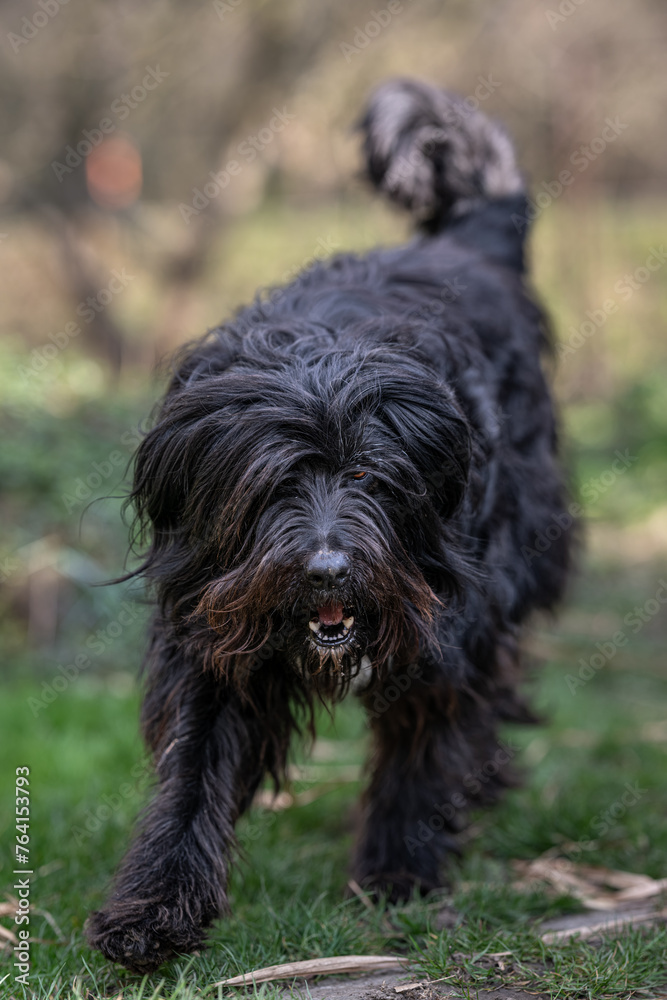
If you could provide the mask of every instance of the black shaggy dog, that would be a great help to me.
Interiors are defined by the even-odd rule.
[[[308,269],[292,284],[259,299],[181,355],[155,425],[138,449],[132,499],[149,545],[141,570],[158,597],[148,656],[143,732],[154,757],[160,787],[119,870],[107,907],[90,917],[88,940],[110,958],[142,973],[201,945],[210,922],[226,910],[226,888],[236,823],[267,773],[280,781],[292,732],[310,721],[316,700],[335,701],[352,688],[367,708],[375,745],[353,871],[359,884],[395,900],[439,885],[442,866],[469,807],[493,801],[508,778],[497,765],[499,722],[530,718],[516,693],[520,627],[533,608],[550,608],[562,593],[568,565],[567,532],[552,529],[567,522],[553,411],[540,360],[547,346],[544,318],[524,285],[523,247],[527,204],[511,143],[502,129],[455,96],[412,80],[398,80],[377,90],[363,120],[368,171],[376,186],[412,211],[422,232],[407,246],[356,256],[348,253]],[[439,804],[442,818],[430,839],[417,834]],[[534,542],[548,531],[554,542],[538,556]]]

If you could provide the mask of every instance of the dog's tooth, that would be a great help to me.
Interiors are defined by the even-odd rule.
[[[342,619],[342,623],[348,631],[350,629],[354,622],[354,616],[350,616],[352,617]]]
[[[321,623],[310,620],[308,624],[309,624],[309,628],[315,633],[319,632],[320,628],[320,624]]]

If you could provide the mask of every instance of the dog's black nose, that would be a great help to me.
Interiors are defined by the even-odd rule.
[[[315,588],[324,589],[339,586],[345,581],[350,572],[350,563],[346,554],[340,551],[326,550],[320,550],[309,559],[306,568],[306,576],[309,583]]]

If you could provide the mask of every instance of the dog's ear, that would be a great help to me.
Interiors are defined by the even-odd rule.
[[[469,425],[450,388],[425,371],[396,370],[382,385],[380,417],[393,436],[397,438],[412,463],[419,472],[435,505],[444,516],[451,516],[460,504],[468,481],[471,456],[471,434]]]
[[[219,559],[231,558],[246,542],[250,528],[269,501],[285,470],[303,450],[303,444],[290,441],[291,426],[304,416],[293,405],[299,389],[279,370],[247,368],[180,385],[167,395],[156,422],[137,450],[134,466],[134,487],[129,499],[137,514],[137,541],[151,537],[155,552],[197,547],[205,558],[207,548]]]
[[[187,430],[173,422],[161,420],[144,438],[136,452],[134,460],[134,484],[132,499],[141,518],[158,530],[167,532],[175,530],[182,514],[184,502],[188,491],[188,475],[189,453]]]

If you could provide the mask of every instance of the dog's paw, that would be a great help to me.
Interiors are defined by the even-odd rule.
[[[101,951],[107,959],[121,964],[132,971],[142,974],[150,973],[176,954],[189,953],[202,945],[202,930],[178,921],[166,906],[148,906],[132,908],[125,906],[121,910],[111,909],[94,912],[89,918],[86,929],[87,936],[90,946]]]

